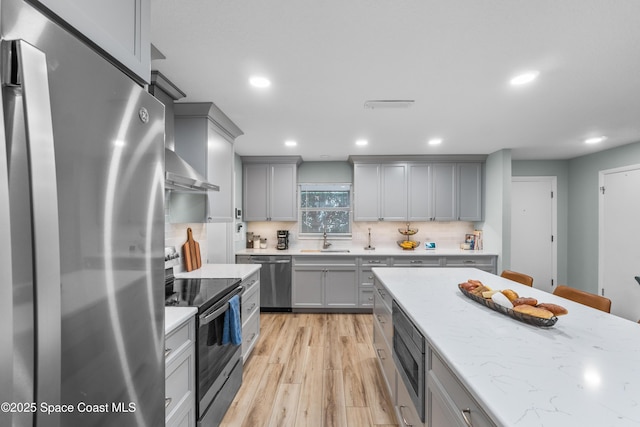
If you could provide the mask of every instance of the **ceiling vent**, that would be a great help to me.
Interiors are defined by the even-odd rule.
[[[369,100],[364,102],[364,109],[396,109],[409,108],[414,104],[415,100]]]

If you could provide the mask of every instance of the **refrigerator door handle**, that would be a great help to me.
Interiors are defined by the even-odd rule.
[[[60,248],[58,212],[58,200],[52,117],[46,54],[22,40],[10,41],[10,62],[13,67],[9,74],[17,80],[11,83],[21,86],[31,187],[33,245],[35,325],[36,337],[35,341],[37,358],[35,362],[35,398],[36,402],[61,403],[61,293]],[[59,416],[47,416],[42,420],[45,426],[59,426]],[[36,418],[40,418],[40,414],[36,414]]]
[[[0,282],[0,291],[3,296],[0,300],[0,323],[4,330],[0,335],[0,384],[9,385],[0,387],[0,402],[11,402],[13,398],[13,291],[12,269],[11,234],[9,206],[8,168],[6,148],[3,95],[0,89],[0,206],[4,207],[0,212],[0,236],[7,236],[0,243],[0,269],[3,273],[3,278]],[[12,416],[10,412],[0,412],[0,425],[10,425]]]

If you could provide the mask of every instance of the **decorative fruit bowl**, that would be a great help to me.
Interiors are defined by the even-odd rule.
[[[414,235],[420,230],[416,229],[401,229],[399,228],[398,230],[400,234],[408,236]]]
[[[408,240],[401,240],[397,241],[398,245],[404,249],[402,250],[413,250],[417,247],[419,246],[420,242]]]

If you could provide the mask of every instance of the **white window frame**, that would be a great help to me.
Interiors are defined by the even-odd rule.
[[[318,187],[318,189],[323,189],[339,191],[345,187],[347,187],[349,192],[349,233],[327,233],[327,236],[333,239],[351,239],[353,231],[353,187],[352,183],[298,183],[298,216],[299,220],[298,229],[298,239],[323,239],[323,232],[312,233],[304,232],[302,231],[303,223],[303,212],[311,210],[324,210],[322,209],[309,209],[301,207],[302,199],[302,193],[312,187]],[[345,210],[343,209],[334,209],[337,210]]]

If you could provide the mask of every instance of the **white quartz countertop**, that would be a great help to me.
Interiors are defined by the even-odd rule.
[[[426,250],[421,246],[413,250],[404,250],[397,245],[376,246],[374,250],[365,250],[363,245],[354,245],[338,244],[332,245],[326,252],[322,252],[321,245],[309,245],[295,245],[286,250],[277,250],[276,248],[256,249],[242,249],[236,252],[236,255],[268,255],[313,256],[340,256],[342,255],[351,256],[457,256],[490,255],[498,255],[495,253],[484,251],[464,250],[456,248],[442,248]]]
[[[197,308],[193,307],[165,307],[165,335],[169,334],[186,322],[197,313]]]
[[[374,272],[422,331],[434,350],[440,355],[497,425],[513,427],[520,426],[640,426],[640,325],[635,323],[511,281],[476,269],[442,268],[438,269],[374,268]],[[521,296],[535,297],[538,301],[560,304],[570,312],[560,317],[554,327],[542,328],[526,324],[494,311],[464,296],[456,285],[469,279],[478,279],[493,289],[513,289]]]
[[[175,273],[176,278],[237,278],[244,280],[252,274],[259,270],[261,266],[258,264],[203,264],[201,268],[188,272]]]

